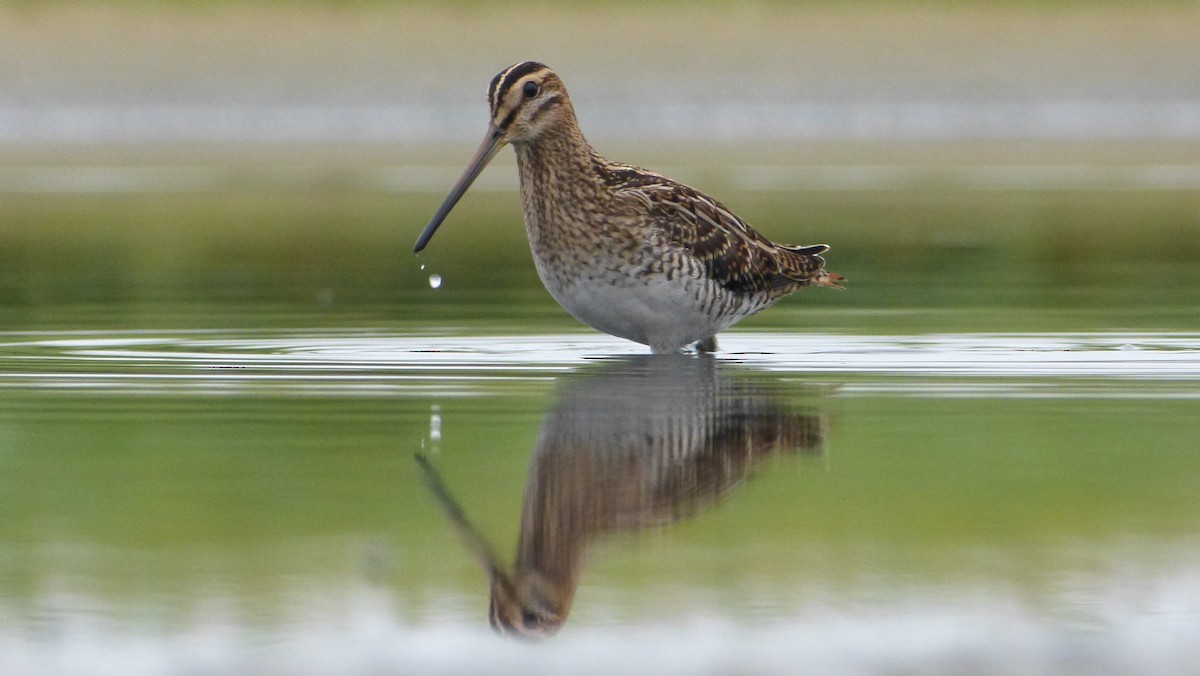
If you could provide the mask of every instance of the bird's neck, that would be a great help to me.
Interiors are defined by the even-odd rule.
[[[523,208],[527,234],[536,257],[542,259],[572,250],[583,256],[593,243],[598,214],[602,213],[610,194],[599,171],[606,161],[593,150],[577,127],[572,126],[545,134],[534,141],[513,144],[517,155]]]
[[[547,133],[535,140],[514,145],[518,161],[522,192],[526,195],[530,190],[541,193],[566,189],[599,185],[601,181],[595,168],[604,162],[586,140],[576,125],[571,124]]]

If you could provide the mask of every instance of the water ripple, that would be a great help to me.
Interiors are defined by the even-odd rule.
[[[596,334],[480,336],[410,334],[373,331],[215,332],[0,334],[0,382],[10,387],[39,390],[211,394],[265,390],[306,394],[362,396],[467,396],[487,393],[499,383],[534,383],[551,380],[599,359],[645,353],[643,346]],[[1177,398],[1200,398],[1200,333],[993,333],[894,335],[733,333],[722,335],[721,359],[776,373],[846,379],[843,396],[875,394],[960,397],[1055,396],[1135,396]]]

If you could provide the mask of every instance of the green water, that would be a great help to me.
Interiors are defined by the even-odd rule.
[[[65,673],[454,671],[657,667],[660,671],[786,671],[801,661],[823,671],[1180,671],[1194,664],[1200,621],[1200,198],[1191,191],[877,191],[832,194],[721,191],[724,200],[777,239],[833,243],[829,266],[851,279],[847,292],[806,291],[725,334],[717,359],[642,360],[643,348],[580,328],[540,290],[522,238],[515,194],[496,192],[465,201],[422,259],[406,253],[440,194],[393,195],[336,187],[304,193],[245,190],[219,194],[5,195],[0,210],[0,665],[13,672]],[[556,637],[535,648],[493,637],[487,625],[489,580],[420,472],[415,456],[423,454],[473,527],[507,567],[519,555],[522,533],[542,524],[583,551],[570,611]],[[561,495],[556,509],[529,508],[526,491]]]

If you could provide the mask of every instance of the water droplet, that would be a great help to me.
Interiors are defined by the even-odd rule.
[[[441,286],[442,282],[442,277],[437,274],[431,274],[428,281],[431,288],[437,289]]]
[[[441,422],[440,406],[436,405],[431,407],[430,420],[430,426],[429,437],[432,445],[440,442],[441,438]]]

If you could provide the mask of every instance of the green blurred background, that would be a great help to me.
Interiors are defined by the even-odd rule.
[[[1088,328],[1195,326],[1200,248],[1200,16],[1196,3],[924,2],[580,5],[503,2],[409,3],[27,2],[0,7],[0,321],[9,329],[139,325],[193,326],[295,323],[296,313],[321,312],[321,323],[347,326],[444,318],[444,306],[463,303],[477,319],[513,311],[574,326],[541,291],[526,253],[511,155],[501,155],[420,260],[408,254],[412,241],[465,161],[486,124],[485,86],[494,73],[513,62],[534,57],[559,70],[572,92],[584,132],[609,157],[664,171],[715,195],[772,238],[792,243],[831,243],[830,265],[852,280],[849,293],[805,293],[805,307],[815,311],[982,309],[971,321],[975,328],[1055,328],[1059,311],[1095,315],[1083,320]],[[430,272],[447,280],[436,295],[425,284]],[[858,328],[893,322],[876,314]]]

